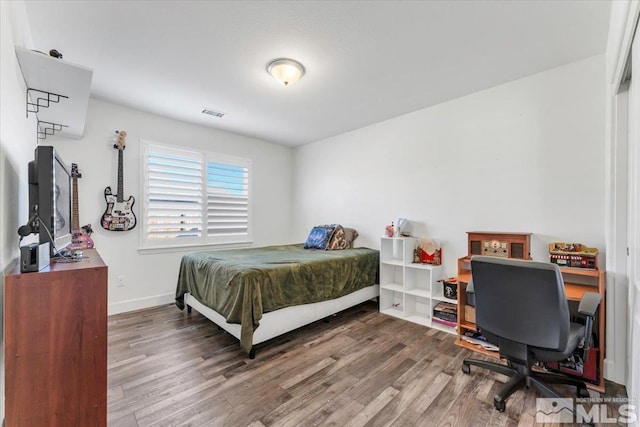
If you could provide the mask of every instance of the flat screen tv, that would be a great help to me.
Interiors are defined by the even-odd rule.
[[[51,256],[57,255],[71,244],[72,238],[72,225],[71,216],[72,208],[71,175],[68,167],[51,146],[36,146],[34,160],[29,163],[29,223],[32,233],[39,233],[39,243],[49,242]]]

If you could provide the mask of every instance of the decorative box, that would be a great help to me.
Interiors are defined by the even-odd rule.
[[[443,296],[449,299],[456,300],[457,298],[457,293],[458,283],[455,277],[450,278],[442,280],[443,286]]]
[[[420,256],[420,262],[428,264],[437,265],[441,265],[442,259],[442,250],[439,242],[435,240],[427,239],[420,239],[420,242],[418,248]]]

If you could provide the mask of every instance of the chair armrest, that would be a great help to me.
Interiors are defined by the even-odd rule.
[[[591,339],[594,317],[602,297],[599,293],[591,292],[585,292],[580,301],[578,309],[579,314],[586,316],[585,323],[585,334],[582,341],[583,353],[583,360],[586,361],[588,357],[588,351],[591,345]]]
[[[589,316],[590,317],[594,317],[598,307],[601,300],[601,296],[599,293],[591,292],[585,292],[582,297],[579,304],[578,311],[581,315]]]

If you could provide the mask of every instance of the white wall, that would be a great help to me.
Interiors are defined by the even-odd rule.
[[[292,172],[292,149],[242,136],[169,119],[98,100],[90,99],[84,137],[78,140],[54,136],[47,139],[44,143],[54,145],[66,163],[77,163],[82,177],[78,180],[80,225],[91,223],[94,230],[92,237],[100,254],[109,267],[109,314],[147,307],[173,301],[181,256],[195,249],[164,253],[142,254],[138,252],[140,226],[128,232],[111,232],[100,228],[99,221],[106,207],[103,194],[106,186],[117,189],[117,151],[113,147],[113,134],[115,130],[127,130],[127,135],[124,156],[124,198],[132,195],[137,199],[133,209],[137,216],[141,216],[140,161],[140,139],[149,140],[167,144],[200,147],[235,156],[251,158],[253,171],[253,234],[255,246],[290,243]],[[117,276],[125,276],[125,287],[116,287]]]
[[[1,31],[0,42],[0,164],[0,341],[0,422],[4,419],[5,380],[4,361],[4,275],[15,270],[18,263],[18,227],[26,222],[28,207],[28,187],[27,164],[32,159],[36,138],[35,117],[25,118],[25,84],[14,51],[13,45],[31,48],[31,37],[25,14],[24,3],[1,1],[0,6]]]
[[[452,276],[457,274],[457,258],[467,254],[467,230],[532,232],[532,259],[548,261],[548,243],[553,241],[578,242],[600,249],[599,263],[604,266],[605,248],[605,58],[599,55],[364,128],[296,149],[294,156],[294,240],[302,241],[313,224],[335,222],[353,226],[361,232],[357,245],[377,248],[385,225],[401,216],[417,222],[416,235],[441,239],[446,275]],[[624,331],[608,330],[607,346],[626,341]],[[608,369],[617,368],[625,359],[606,362]]]
[[[456,275],[456,259],[467,253],[467,230],[532,232],[532,258],[539,260],[548,260],[548,243],[554,241],[580,242],[604,250],[603,222],[604,218],[604,56],[596,56],[354,131],[296,149],[294,157],[294,240],[302,241],[313,224],[335,222],[353,226],[360,231],[359,245],[377,248],[385,225],[401,216],[417,222],[417,234],[442,240],[446,275]]]

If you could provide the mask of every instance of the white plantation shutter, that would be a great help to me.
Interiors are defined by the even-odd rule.
[[[248,166],[234,165],[211,162],[207,164],[207,232],[212,235],[246,234],[248,230]]]
[[[189,246],[247,242],[251,240],[249,189],[251,164],[250,160],[193,150],[188,150],[142,141],[142,181],[144,185],[143,216],[143,227],[141,227],[141,248]]]

